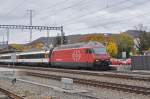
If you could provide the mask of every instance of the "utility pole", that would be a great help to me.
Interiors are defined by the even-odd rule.
[[[9,29],[5,29],[7,30],[7,41],[9,44]]]
[[[7,29],[7,49],[9,49],[9,29],[7,27],[6,31]]]
[[[47,30],[47,47],[49,50],[49,30]]]
[[[29,21],[31,27],[32,25],[32,20],[33,14],[33,10],[26,10],[29,12],[29,16],[30,20]],[[30,29],[30,43],[32,40],[32,29]]]
[[[106,8],[110,7],[109,6],[108,2],[110,1],[106,0]]]
[[[63,46],[64,42],[64,37],[63,26],[61,26],[61,43]]]
[[[5,44],[5,34],[3,34],[3,37],[2,46],[6,45]]]

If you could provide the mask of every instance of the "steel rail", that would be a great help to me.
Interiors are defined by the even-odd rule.
[[[113,73],[111,72],[107,73],[99,72],[83,71],[79,70],[63,69],[50,68],[36,67],[22,66],[14,66],[13,68],[22,69],[29,69],[33,70],[46,71],[59,72],[64,73],[79,74],[83,75],[96,76],[106,77],[117,78],[126,79],[135,80],[144,81],[148,81],[149,82],[150,81],[150,77],[144,77],[145,75],[141,77],[142,76],[135,76],[128,74]],[[10,66],[5,65],[1,67],[5,67],[12,68]]]
[[[144,87],[134,86],[132,85],[120,84],[108,82],[98,81],[86,79],[77,78],[73,77],[59,75],[55,75],[47,74],[38,73],[28,72],[27,70],[26,74],[28,75],[40,77],[53,79],[58,80],[60,81],[62,77],[63,79],[65,77],[73,79],[74,82],[80,84],[88,85],[92,86],[105,88],[115,90],[126,92],[135,93],[137,94],[150,95],[150,88]]]
[[[0,91],[8,96],[9,98],[14,99],[24,99],[24,98],[10,91],[3,88],[0,88]]]

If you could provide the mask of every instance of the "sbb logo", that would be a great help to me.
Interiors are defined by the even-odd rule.
[[[81,56],[80,51],[79,50],[75,50],[72,55],[73,60],[76,62],[80,60]]]

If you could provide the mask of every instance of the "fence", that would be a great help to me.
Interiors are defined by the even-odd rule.
[[[146,56],[142,55],[144,56],[132,56],[131,59],[132,63],[131,64],[131,69],[134,70],[150,70],[150,56]]]

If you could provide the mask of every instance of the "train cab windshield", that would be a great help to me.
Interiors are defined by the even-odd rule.
[[[107,52],[106,53],[106,48],[104,47],[100,48],[93,48],[93,52],[96,54],[106,54]]]

